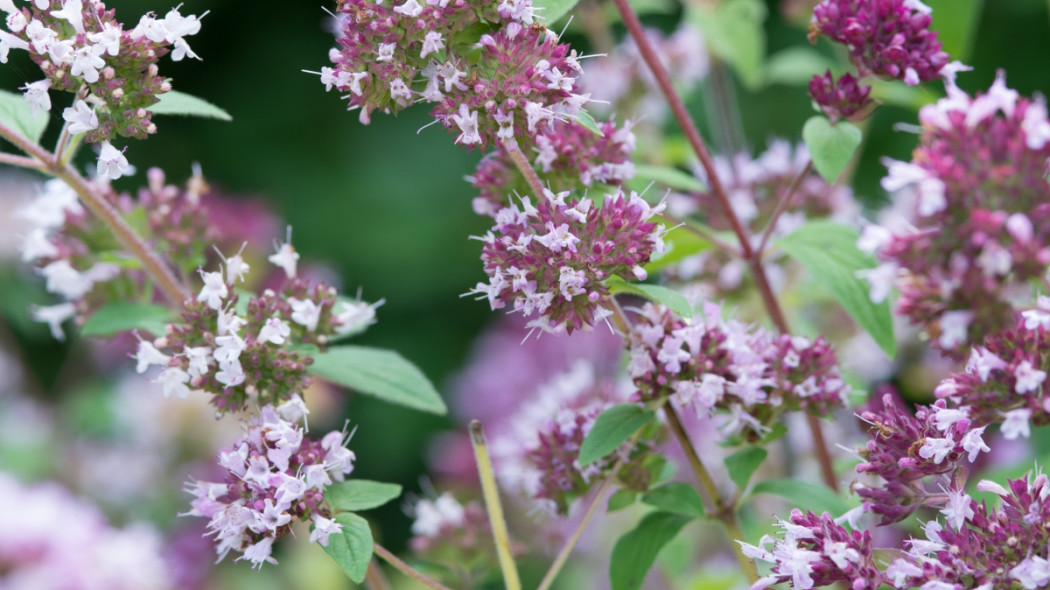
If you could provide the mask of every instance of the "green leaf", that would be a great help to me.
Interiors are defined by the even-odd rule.
[[[623,403],[609,408],[599,415],[594,424],[581,445],[578,461],[581,466],[587,465],[605,456],[618,448],[622,443],[626,441],[640,428],[654,418],[654,413],[631,403]]]
[[[763,23],[767,15],[766,4],[761,0],[723,0],[714,11],[699,9],[694,12],[693,20],[700,26],[712,52],[731,65],[745,86],[754,90],[762,84],[764,75],[763,68],[766,41]]]
[[[816,169],[829,183],[833,183],[847,166],[861,142],[862,134],[859,128],[847,121],[840,121],[833,126],[824,115],[818,115],[809,119],[803,127],[802,136]]]
[[[574,119],[586,128],[602,138],[605,134],[598,126],[594,118],[587,111],[580,109],[575,116]]]
[[[642,502],[666,512],[682,515],[691,518],[702,518],[706,515],[702,498],[694,487],[688,484],[680,482],[675,482],[654,488],[642,496]]]
[[[644,181],[652,181],[658,185],[685,192],[703,192],[707,190],[707,186],[692,175],[680,169],[668,166],[643,165],[636,165],[634,179]]]
[[[857,271],[874,267],[876,263],[872,257],[861,252],[856,246],[858,232],[851,228],[828,221],[818,221],[809,223],[776,242],[786,253],[807,268],[831,293],[861,328],[868,332],[885,353],[892,358],[896,353],[896,343],[893,333],[893,323],[888,301],[875,304],[870,301],[868,282],[856,276]]]
[[[849,509],[844,500],[826,486],[796,479],[788,478],[782,479],[766,480],[758,483],[754,486],[749,497],[764,493],[771,494],[784,498],[792,505],[803,510],[810,510],[817,514],[827,512],[834,517],[841,516]]]
[[[713,244],[695,232],[683,226],[673,228],[664,236],[665,250],[661,253],[654,254],[651,260],[644,268],[650,274],[658,272],[689,257],[711,248]]]
[[[557,21],[575,7],[579,0],[534,0],[532,4],[540,21],[545,25],[549,26]]]
[[[948,53],[954,59],[969,63],[976,35],[979,20],[985,0],[926,0],[926,4],[932,9],[935,16],[931,21],[930,29],[938,33],[937,40],[942,44],[942,50]]]
[[[807,86],[814,75],[824,73],[829,69],[833,70],[837,69],[835,62],[823,54],[811,47],[801,46],[794,46],[776,53],[769,58],[765,70],[765,79],[768,84],[779,84],[795,86]]]
[[[21,94],[0,90],[0,121],[12,127],[34,143],[38,143],[50,119],[50,112],[40,112],[35,118],[31,114],[31,110]]]
[[[330,348],[328,352],[314,356],[314,363],[308,368],[311,372],[332,382],[381,399],[388,402],[439,415],[445,414],[447,410],[445,404],[432,384],[419,369],[396,352],[366,347],[348,345]]]
[[[341,511],[354,512],[366,510],[381,506],[399,497],[402,492],[401,486],[397,484],[358,479],[352,479],[343,482],[335,483],[326,487],[324,491],[325,500],[335,509]]]
[[[351,513],[339,513],[333,519],[343,526],[341,533],[329,535],[327,546],[323,548],[354,582],[359,584],[363,582],[368,565],[371,560],[373,551],[373,539],[370,527],[367,521],[358,515]]]
[[[636,527],[619,538],[613,550],[610,565],[610,578],[612,590],[636,590],[640,587],[661,549],[692,519],[685,515],[662,512],[654,512],[645,516]]]
[[[167,307],[154,304],[119,302],[106,305],[99,309],[86,321],[81,330],[82,336],[110,336],[124,331],[137,330],[147,331],[156,336],[161,336],[165,333],[167,324],[174,322],[176,318],[175,314]]]
[[[666,306],[679,316],[687,320],[691,320],[693,316],[693,310],[691,304],[681,293],[662,286],[639,283],[628,283],[617,277],[611,277],[605,281],[612,293],[630,292]]]
[[[200,98],[184,93],[173,90],[158,96],[160,101],[148,108],[155,114],[189,116],[213,118],[225,121],[232,121],[232,117],[224,110]]]
[[[761,465],[769,453],[761,447],[747,447],[725,458],[725,465],[731,478],[741,491],[747,487],[748,482],[753,474]]]
[[[620,488],[608,499],[607,512],[611,513],[618,511],[633,505],[637,499],[638,495],[636,491],[625,488]]]

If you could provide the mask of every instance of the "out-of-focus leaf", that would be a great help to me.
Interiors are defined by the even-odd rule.
[[[366,347],[349,345],[330,348],[326,353],[320,353],[314,356],[314,363],[309,367],[309,371],[333,382],[392,403],[431,413],[442,415],[447,411],[445,404],[433,385],[419,369],[396,352]]]
[[[613,550],[610,565],[610,581],[613,590],[636,590],[640,587],[661,549],[678,534],[681,529],[692,519],[684,515],[665,512],[653,512],[645,516],[635,528],[620,537]]]
[[[232,121],[232,117],[224,110],[200,98],[184,93],[172,90],[159,96],[160,101],[149,108],[154,114],[189,116],[213,118],[225,121]]]
[[[50,118],[50,112],[39,112],[36,117],[32,116],[30,108],[21,94],[0,90],[0,121],[15,129],[34,143],[39,143],[40,138],[47,126]]]
[[[847,121],[839,121],[833,125],[824,115],[818,115],[808,119],[803,128],[802,135],[816,169],[829,183],[833,183],[847,166],[862,141],[862,134],[859,128]]]
[[[653,419],[654,413],[631,403],[622,403],[609,408],[600,414],[581,445],[578,461],[581,466],[585,466],[609,454],[630,438],[637,430]]]
[[[82,336],[110,336],[121,332],[133,330],[143,330],[160,337],[164,334],[167,325],[176,319],[175,315],[169,308],[160,305],[143,303],[118,302],[108,304],[100,308],[86,321],[81,330]]]

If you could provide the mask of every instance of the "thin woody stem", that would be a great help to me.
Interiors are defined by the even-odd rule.
[[[793,198],[797,193],[802,183],[812,170],[812,160],[809,160],[804,168],[794,180],[789,188],[788,192],[778,203],[764,230],[756,252],[757,257],[761,258],[781,216],[789,207]]]
[[[536,199],[542,198],[544,194],[544,187],[542,182],[520,149],[515,141],[511,140],[502,144],[521,174],[522,174]]]
[[[762,301],[778,331],[787,335],[790,330],[779,302],[772,289],[757,251],[753,248],[747,231],[733,209],[715,168],[713,159],[695,124],[673,86],[669,75],[654,48],[637,16],[627,0],[613,0],[627,29],[663,94],[679,127],[693,150],[706,174],[711,191],[739,242],[741,256],[749,265]],[[819,421],[811,418],[808,423],[813,435],[814,445],[822,470],[822,475],[827,486],[833,490],[838,491],[838,484]]]
[[[426,586],[435,590],[451,590],[451,589],[428,577],[412,567],[382,546],[377,543],[373,547],[374,553],[379,557],[401,572]]]
[[[0,121],[0,136],[8,140],[39,163],[38,168],[66,182],[78,195],[89,210],[105,224],[127,250],[138,259],[143,268],[153,279],[169,301],[176,306],[180,306],[190,295],[168,267],[148,244],[140,238],[120,214],[104,197],[97,189],[96,185],[83,177],[70,165],[61,163],[57,156],[48,152],[5,124]]]
[[[736,247],[719,238],[706,229],[670,214],[665,211],[659,214],[671,225],[684,227],[688,231],[713,244],[714,246],[735,257],[741,257],[740,250]]]
[[[17,167],[43,171],[45,168],[44,164],[34,159],[16,155],[3,153],[0,153],[0,164],[6,164]]]
[[[365,580],[366,586],[371,590],[392,590],[391,586],[380,566],[378,565],[377,560],[373,558],[369,563],[366,573]]]

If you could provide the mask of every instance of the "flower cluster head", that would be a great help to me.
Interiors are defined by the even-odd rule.
[[[762,578],[752,586],[752,590],[769,588],[778,583],[790,582],[792,588],[801,589],[829,586],[840,582],[851,590],[876,590],[885,582],[874,558],[874,546],[869,531],[848,530],[826,512],[820,516],[794,509],[788,521],[780,521],[779,526],[785,530],[781,539],[765,535],[757,547],[740,542],[746,556],[772,563],[771,574]]]
[[[535,140],[533,166],[553,192],[582,192],[591,188],[618,186],[633,177],[635,169],[630,157],[635,148],[635,139],[630,121],[619,127],[611,120],[598,124],[600,135],[575,121],[556,121],[549,130],[537,134]],[[495,217],[499,211],[511,204],[509,195],[526,193],[530,190],[506,150],[501,145],[481,159],[474,175],[466,179],[481,192],[473,201],[474,211],[479,214]]]
[[[825,35],[830,39],[847,47],[851,60],[861,77],[872,75],[899,79],[910,85],[937,78],[950,57],[942,49],[936,33],[930,29],[931,9],[918,0],[824,0],[814,8],[809,36],[812,43],[820,35]]]
[[[858,80],[849,73],[845,73],[835,81],[829,69],[824,75],[814,75],[809,84],[809,91],[812,98],[833,124],[840,119],[850,119],[859,113],[863,114],[864,110],[873,103],[869,95],[872,87],[859,84]]]
[[[722,427],[726,435],[752,440],[760,439],[779,415],[788,410],[801,410],[820,415],[845,404],[849,388],[844,382],[832,349],[822,338],[812,341],[802,337],[780,336],[738,321],[724,319],[719,305],[705,302],[702,316],[688,323],[663,306],[648,303],[635,313],[634,326],[629,335],[630,360],[627,369],[642,400],[655,400],[669,397],[680,407],[692,407],[700,417],[707,417],[718,411],[728,412],[728,419]]]
[[[540,24],[533,24],[533,9],[529,0],[513,0],[470,2],[464,0],[406,1],[401,4],[385,4],[371,0],[342,0],[338,6],[338,47],[329,53],[334,66],[321,68],[321,82],[348,95],[350,108],[359,108],[362,123],[369,123],[372,112],[396,112],[421,99],[435,105],[431,114],[445,127],[457,134],[456,143],[481,148],[511,140],[530,147],[532,135],[549,129],[554,121],[574,117],[590,97],[577,92],[576,79],[581,70],[576,53]]]
[[[54,483],[23,484],[6,473],[0,473],[0,500],[6,508],[0,511],[0,569],[3,573],[4,587],[43,590],[102,588],[114,590],[165,590],[175,587],[175,572],[169,568],[159,534],[145,524],[136,524],[120,529],[112,528],[98,508]]]
[[[785,140],[772,140],[766,151],[754,157],[743,152],[727,157],[717,156],[714,160],[716,174],[723,184],[736,216],[758,240],[779,204],[805,170],[810,157],[803,143],[796,146]],[[793,210],[780,215],[771,236],[784,237],[805,224],[808,219],[826,218],[850,224],[855,219],[857,204],[849,187],[831,186],[816,173],[807,173],[794,191],[791,201]],[[740,289],[749,273],[745,262],[715,248],[682,261],[673,271],[680,280],[697,279],[705,281],[720,292],[734,292]],[[683,218],[700,213],[704,215],[706,224],[719,231],[730,231],[731,226],[713,193],[706,191],[693,195],[672,194],[667,201],[670,212],[677,217]],[[767,260],[767,271],[774,286],[782,285],[786,272],[783,264],[787,258],[770,256]],[[693,173],[703,182],[707,178],[704,170],[698,165]]]
[[[1019,98],[1017,92],[1007,88],[1001,73],[987,93],[972,98],[948,81],[948,97],[920,110],[921,137],[911,163],[888,160],[889,174],[881,182],[886,191],[910,190],[917,196],[916,227],[892,228],[870,226],[862,237],[866,246],[878,253],[882,265],[868,273],[874,300],[884,299],[894,283],[901,289],[898,311],[926,329],[936,347],[959,356],[1014,319],[1016,300],[1029,294],[1028,281],[1045,276],[1050,259],[1050,184],[1046,181],[1047,160],[1050,155],[1050,124],[1044,99]]]
[[[976,484],[979,491],[996,493],[1002,503],[993,509],[983,501],[979,504],[963,491],[948,491],[949,501],[943,513],[945,517],[943,526],[939,521],[929,521],[925,527],[926,538],[906,541],[910,548],[888,566],[885,573],[888,581],[898,588],[1009,590],[1017,588],[1031,590],[1050,585],[1050,484],[1046,475],[1036,471],[1020,479],[1008,481],[1007,488],[986,479]]]
[[[643,470],[633,469],[647,457],[646,448],[628,442],[609,455],[585,466],[578,462],[581,445],[599,415],[618,401],[613,379],[600,378],[591,363],[580,360],[567,371],[554,376],[537,391],[534,397],[520,407],[508,421],[508,428],[492,439],[491,447],[498,478],[506,489],[518,490],[535,501],[539,508],[547,514],[566,514],[573,500],[585,494],[593,483],[608,475],[620,476],[625,486],[643,491],[649,484],[648,479],[637,480],[631,476]],[[610,473],[619,459],[625,464],[615,473]]]
[[[990,450],[983,440],[984,426],[974,428],[968,407],[949,407],[943,399],[930,406],[919,406],[913,414],[899,404],[890,393],[883,396],[880,408],[865,411],[859,416],[872,426],[872,438],[859,453],[863,461],[856,468],[858,473],[879,476],[883,481],[877,486],[854,483],[853,489],[864,501],[864,509],[880,515],[882,524],[901,521],[923,505],[934,505],[944,501],[943,490],[951,486],[965,458],[970,464],[982,453]]]
[[[335,481],[342,481],[353,469],[354,453],[344,447],[347,438],[344,432],[332,431],[319,441],[308,438],[298,424],[307,411],[301,399],[296,397],[278,407],[264,406],[250,421],[244,436],[219,454],[219,465],[227,472],[222,482],[199,481],[188,484],[187,491],[195,496],[187,515],[209,518],[208,531],[215,539],[220,561],[232,550],[242,553],[241,557],[260,567],[263,562],[277,563],[271,556],[272,544],[291,531],[292,525],[298,521],[312,521],[314,527],[309,541],[327,546],[329,535],[340,531],[342,527],[332,519],[331,509],[324,502],[324,487]]]
[[[509,302],[526,317],[539,316],[528,325],[552,333],[588,330],[612,313],[609,308],[610,290],[604,281],[614,276],[642,280],[647,276],[642,266],[648,262],[653,252],[663,250],[662,227],[650,219],[662,210],[663,204],[653,207],[635,192],[627,195],[621,190],[606,196],[603,203],[597,205],[591,198],[573,199],[568,192],[554,193],[546,189],[534,207],[529,197],[521,197],[521,209],[516,204],[505,207],[496,214],[494,227],[483,238],[482,260],[490,282],[478,284],[471,292],[488,299],[493,310],[502,308]]]
[[[98,0],[32,0],[28,7],[16,8],[11,0],[7,4],[6,31],[0,31],[0,62],[6,63],[10,49],[26,50],[46,77],[25,87],[25,98],[34,113],[50,111],[49,89],[76,93],[75,103],[62,113],[71,133],[84,133],[87,142],[104,142],[103,157],[107,156],[106,146],[115,151],[108,142],[118,136],[143,139],[156,131],[149,108],[159,101],[159,96],[171,90],[171,85],[159,72],[157,64],[162,56],[170,53],[173,61],[196,57],[185,38],[199,32],[201,24],[197,16],[182,16],[176,7],[160,19],[151,13],[143,16],[134,28],[127,30],[115,19],[115,13]]]
[[[246,305],[241,304],[241,295],[235,292],[235,285],[242,280],[249,267],[238,254],[225,259],[225,267],[213,272],[200,271],[203,286],[195,297],[183,303],[182,322],[170,324],[165,335],[152,341],[140,340],[136,354],[137,372],[144,373],[156,364],[161,368],[153,380],[164,385],[164,394],[185,397],[192,391],[201,390],[211,394],[213,403],[220,412],[239,411],[252,401],[263,404],[281,404],[308,386],[307,367],[314,361],[303,345],[310,345],[322,349],[335,339],[359,334],[375,321],[375,307],[382,303],[370,304],[340,298],[337,290],[320,283],[312,284],[295,276],[298,255],[287,242],[269,260],[286,271],[288,280],[280,291],[266,290],[260,297],[248,296]]]
[[[1025,311],[1012,328],[1003,330],[988,337],[981,346],[974,347],[963,372],[954,374],[940,383],[934,392],[937,396],[967,410],[970,418],[977,426],[1002,422],[1001,431],[1006,439],[1028,438],[1032,424],[1038,426],[1050,423],[1050,386],[1047,382],[1047,370],[1050,366],[1050,298],[1039,296],[1039,307]]]
[[[494,550],[488,518],[483,507],[476,500],[462,504],[448,491],[433,500],[425,498],[418,501],[408,509],[414,520],[411,529],[413,536],[409,542],[410,547],[415,556],[429,563],[445,566],[453,571],[464,572],[468,577],[497,568],[498,559]]]

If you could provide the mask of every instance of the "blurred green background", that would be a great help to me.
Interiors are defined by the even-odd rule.
[[[147,142],[131,141],[126,155],[142,171],[151,166],[162,166],[171,182],[182,182],[197,161],[213,186],[231,194],[262,197],[295,229],[293,241],[303,260],[325,262],[339,272],[349,293],[363,286],[365,300],[387,299],[378,313],[379,321],[359,342],[396,349],[413,361],[446,393],[448,377],[464,363],[475,335],[492,316],[486,304],[459,296],[482,278],[478,244],[466,237],[486,232],[489,224],[471,212],[472,189],[463,181],[481,155],[452,145],[452,137],[436,125],[417,133],[430,119],[423,105],[394,117],[375,114],[371,126],[362,126],[336,93],[326,93],[317,76],[301,70],[320,71],[333,44],[324,7],[311,1],[254,3],[186,0],[182,14],[206,14],[201,33],[188,39],[203,61],[161,62],[161,73],[171,78],[176,89],[205,98],[230,112],[233,122],[157,117],[159,133]],[[935,8],[933,25],[943,27],[960,59],[976,67],[973,73],[960,75],[960,86],[971,91],[988,88],[998,67],[1007,69],[1009,86],[1026,95],[1050,89],[1045,57],[1050,54],[1050,14],[1045,0],[927,0]],[[349,404],[349,419],[360,427],[352,443],[361,477],[397,482],[418,490],[428,443],[433,432],[453,426],[452,421],[386,405],[361,397]],[[759,152],[773,136],[799,140],[801,125],[813,113],[803,85],[773,84],[752,91],[736,85],[746,140]],[[43,327],[27,326],[23,316],[27,300],[48,301],[30,274],[8,270],[0,290],[9,331],[45,383],[51,383],[57,366],[78,350],[52,342]],[[881,197],[879,156],[907,159],[915,136],[891,130],[894,121],[915,122],[914,109],[887,105],[872,119],[856,177],[858,193],[876,203]],[[780,10],[792,3],[768,0],[766,55],[805,44],[805,26],[789,23]],[[41,77],[34,67],[14,55],[10,65],[0,69],[2,87],[10,90]],[[118,19],[130,27],[145,10],[165,13],[172,6],[139,0],[111,0]],[[399,549],[407,535],[407,521],[396,504],[380,514],[389,545]],[[680,8],[673,6],[647,18],[647,23],[670,30],[678,20]],[[701,125],[708,121],[702,90],[690,96],[690,106]],[[834,53],[825,39],[816,48],[828,57]],[[119,186],[134,187],[142,178],[141,174]],[[568,41],[583,41],[570,30]]]

